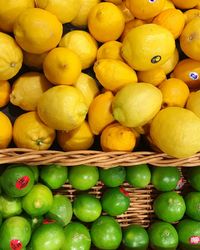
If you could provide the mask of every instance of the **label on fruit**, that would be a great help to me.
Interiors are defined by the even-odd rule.
[[[21,250],[23,247],[21,242],[19,241],[21,240],[14,239],[10,241],[10,248],[13,250]]]
[[[25,188],[28,184],[30,180],[29,176],[24,176],[20,178],[19,178],[16,183],[16,188],[20,190]]]
[[[43,222],[43,224],[51,224],[56,222],[56,220],[50,219],[44,219]]]
[[[124,194],[124,195],[129,197],[129,194],[124,188],[120,187],[120,192]]]
[[[154,63],[158,63],[161,59],[161,56],[159,55],[154,56],[151,60],[151,63],[156,64]]]
[[[150,3],[152,3],[156,2],[156,0],[149,0]]]
[[[195,72],[191,72],[190,71],[189,76],[192,80],[198,80],[199,78],[199,74]]]
[[[181,190],[183,187],[185,183],[184,180],[183,176],[182,178],[180,178],[177,184],[176,189],[177,190]]]
[[[192,236],[192,238],[191,236],[189,240],[190,244],[195,245],[199,244],[200,242],[200,236]]]

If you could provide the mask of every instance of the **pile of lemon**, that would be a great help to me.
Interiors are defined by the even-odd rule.
[[[65,151],[90,149],[93,145],[96,137],[99,137],[100,145],[103,151],[133,151],[136,147],[142,134],[149,140],[153,147],[174,157],[178,158],[191,156],[200,151],[200,0],[108,0],[104,1],[96,0],[24,0],[18,1],[2,0],[0,4],[0,108],[5,107],[9,102],[25,111],[11,124],[10,118],[0,111],[0,148],[8,147],[12,139],[17,147],[39,150],[49,149],[56,139],[61,148]],[[66,24],[72,25],[73,29],[66,32]]]

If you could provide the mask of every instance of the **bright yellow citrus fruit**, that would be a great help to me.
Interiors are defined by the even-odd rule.
[[[96,40],[87,32],[82,30],[74,30],[65,34],[62,38],[59,44],[60,47],[65,47],[71,50],[79,56],[82,65],[82,69],[86,69],[90,67],[94,62],[95,61],[97,52],[97,48],[98,48]]]
[[[59,85],[60,86],[55,86],[51,88],[44,92],[39,100],[37,107],[38,114],[43,122],[48,126],[57,130],[64,130],[69,131],[80,126],[85,119],[88,109],[88,107],[82,94],[80,90],[79,90],[73,86]]]
[[[101,42],[105,42],[113,40],[117,40],[119,38],[123,31],[125,23],[125,20],[122,12],[117,6],[112,3],[106,2],[102,2],[93,7],[88,17],[88,27],[89,31],[94,38],[98,41]]]
[[[79,127],[68,132],[66,131],[58,131],[57,135],[57,139],[60,146],[64,151],[86,150],[87,150],[93,145],[94,141],[94,137],[93,133],[92,133],[87,121],[84,121]]]
[[[162,11],[168,9],[175,8],[175,7],[172,1],[170,0],[166,0],[164,5]]]
[[[38,8],[30,8],[23,11],[18,17],[14,25],[14,35],[17,42],[21,48],[30,53],[39,54],[43,53],[52,49],[56,47],[60,40],[62,35],[63,29],[61,22],[57,18],[56,16],[49,12],[45,10]]]
[[[0,111],[0,149],[2,149],[7,148],[11,141],[12,137],[12,125],[10,120],[4,113]]]
[[[200,18],[200,9],[188,9],[190,10],[186,10],[184,13],[186,25],[188,23],[195,18]]]
[[[15,80],[13,85],[12,86],[12,91],[10,95],[10,102],[15,105],[26,111],[32,111],[36,110],[37,104],[39,99],[45,91],[51,87],[52,87],[52,85],[45,77],[42,73],[34,72],[28,72],[21,75]]]
[[[100,59],[94,64],[93,68],[97,79],[105,89],[110,90],[115,92],[117,91],[125,85],[129,83],[133,83],[137,82],[137,76],[135,71],[129,66],[125,63],[119,60],[109,59]]]
[[[160,66],[164,71],[166,75],[173,71],[179,60],[179,53],[177,47],[172,55],[164,64],[160,65]]]
[[[176,8],[185,9],[190,9],[195,7],[196,5],[197,7],[198,1],[199,0],[182,1],[184,0],[171,0],[174,4],[176,7]]]
[[[118,41],[109,41],[104,43],[98,48],[97,55],[97,60],[104,59],[114,59],[123,61],[123,58],[121,56],[121,51],[122,43]]]
[[[2,32],[0,32],[0,76],[0,80],[6,80],[10,79],[16,75],[22,67],[23,55],[21,48],[20,48],[12,37]]]
[[[162,106],[163,108],[175,106],[176,107],[184,107],[188,98],[190,92],[188,87],[186,83],[179,79],[175,78],[170,78],[164,81],[159,85],[159,89],[161,90],[163,97],[163,101]]]
[[[200,118],[200,90],[197,90],[199,91],[191,92],[187,101],[186,108],[192,111],[193,112]]]
[[[5,80],[0,80],[0,108],[6,106],[8,104],[10,100],[11,86],[9,82]]]
[[[105,92],[100,94],[94,98],[89,108],[88,115],[88,119],[89,125],[93,134],[97,135],[100,134],[105,127],[114,121],[114,118],[112,114],[111,107],[114,96],[111,91],[107,91]]]
[[[46,126],[40,119],[36,112],[32,111],[33,112],[28,112],[18,116],[14,123],[13,128],[13,139],[16,146],[20,148],[26,148],[36,150],[45,150],[49,148],[52,144],[55,138],[55,130]]]
[[[48,11],[55,15],[62,24],[67,23],[72,21],[76,16],[81,6],[81,0],[69,0],[65,1],[61,0],[35,0],[36,7],[47,10]]]
[[[137,74],[139,83],[140,82],[147,82],[153,84],[155,86],[159,85],[160,83],[166,79],[166,75],[164,71],[161,67],[159,67],[157,68],[145,71],[138,71]]]
[[[105,2],[108,2],[118,5],[122,4],[124,0],[105,0]]]
[[[49,52],[45,52],[41,54],[34,54],[24,51],[23,52],[23,63],[31,69],[33,69],[42,70],[43,68],[43,63],[44,59],[48,53]]]
[[[100,143],[102,150],[106,152],[113,151],[124,151],[131,152],[134,148],[136,144],[136,136],[134,132],[131,129],[124,126],[116,122],[107,126],[102,132],[100,136]]]
[[[43,70],[46,77],[49,81],[56,85],[63,84],[67,85],[71,85],[75,83],[80,75],[82,66],[81,67],[81,62],[79,56],[69,49],[64,47],[59,47],[52,49],[47,55],[44,60],[43,65]]]
[[[155,68],[164,63],[171,57],[174,52],[175,48],[175,41],[173,36],[170,31],[163,27],[159,25],[155,24],[144,24],[130,30],[125,37],[123,41],[121,52],[122,52],[122,56],[133,69],[141,71],[148,70]]]
[[[122,1],[122,3],[117,5],[120,10],[121,10],[123,14],[125,19],[125,23],[130,21],[134,19],[134,17],[131,11],[129,10],[131,9],[128,9],[125,3],[125,1]]]

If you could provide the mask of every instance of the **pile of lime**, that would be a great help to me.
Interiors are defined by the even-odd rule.
[[[175,167],[155,167],[145,164],[126,167],[118,166],[107,169],[84,165],[69,167],[53,164],[45,166],[30,166],[22,164],[1,166],[0,184],[0,250],[63,250],[116,249],[128,249],[143,250],[151,248],[157,250],[164,249],[175,250],[178,246],[182,249],[200,249],[200,167],[192,167],[187,174],[187,181],[191,192],[179,192],[185,182],[181,176],[179,169]],[[156,218],[146,230],[142,225],[132,224],[126,227],[121,227],[117,219],[129,210],[134,208],[134,204],[130,205],[131,201],[129,195],[128,189],[125,182],[137,189],[149,188],[149,184],[153,184],[157,194],[153,202],[153,207]],[[75,199],[71,199],[60,191],[65,183],[69,183],[76,191]],[[101,197],[97,196],[90,191],[99,182],[103,185]]]

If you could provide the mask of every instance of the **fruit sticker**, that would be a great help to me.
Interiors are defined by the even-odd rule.
[[[51,224],[56,222],[56,220],[50,219],[44,219],[43,222],[43,224]]]
[[[129,193],[123,188],[121,186],[120,191],[120,192],[124,194],[125,196],[129,197]]]
[[[156,0],[149,0],[150,3],[152,3],[156,2]]]
[[[19,240],[15,239],[14,239],[10,241],[10,248],[13,250],[21,250],[23,246],[22,245],[22,244]]]
[[[154,56],[151,60],[151,61],[153,64],[157,63],[161,60],[161,56],[159,55]]]
[[[184,180],[183,176],[182,178],[180,178],[177,184],[176,189],[177,190],[181,190],[183,187],[185,183]]]
[[[199,74],[195,72],[191,72],[190,71],[189,76],[192,80],[198,80],[199,78]]]
[[[24,176],[20,178],[19,178],[16,183],[16,188],[20,190],[25,188],[28,184],[30,180],[29,176]]]
[[[200,242],[200,236],[192,236],[192,238],[191,236],[189,240],[190,244],[195,245],[199,244]]]

